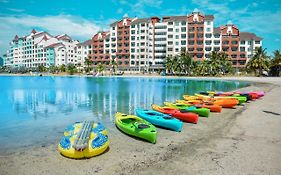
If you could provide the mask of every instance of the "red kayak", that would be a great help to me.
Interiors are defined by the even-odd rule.
[[[166,114],[172,115],[174,117],[182,121],[190,123],[195,123],[195,124],[197,123],[199,118],[198,114],[197,114],[190,112],[181,112],[180,110],[168,107],[163,107],[156,105],[153,104],[152,107],[153,110]]]

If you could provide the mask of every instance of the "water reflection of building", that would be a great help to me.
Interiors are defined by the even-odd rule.
[[[205,90],[216,90],[225,91],[238,88],[242,84],[229,81],[228,82],[216,81],[198,81],[182,79],[175,80],[169,79],[123,78],[85,78],[84,82],[75,84],[75,88],[73,90],[68,86],[74,86],[71,84],[65,85],[65,89],[58,89],[54,88],[49,90],[42,90],[38,89],[32,90],[13,90],[9,100],[13,102],[14,110],[18,113],[27,113],[34,117],[34,118],[55,116],[59,114],[69,115],[67,114],[88,115],[93,116],[98,120],[113,121],[115,112],[119,111],[121,112],[134,114],[135,108],[143,108],[150,109],[150,105],[154,103],[161,104],[165,101],[174,101],[181,98],[183,94],[193,94],[193,93]],[[57,86],[57,82],[55,80],[53,86]],[[64,84],[63,78],[59,83]]]

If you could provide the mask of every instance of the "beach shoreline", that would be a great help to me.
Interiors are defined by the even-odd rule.
[[[92,174],[96,173],[101,174],[204,174],[280,174],[281,168],[278,163],[281,162],[281,150],[279,149],[281,145],[281,117],[262,112],[265,110],[281,113],[279,98],[281,95],[281,78],[235,77],[226,77],[220,78],[205,77],[200,79],[207,79],[234,80],[253,82],[252,86],[240,89],[241,91],[254,90],[262,90],[266,91],[266,96],[259,100],[240,106],[235,109],[226,109],[220,114],[212,113],[209,118],[200,118],[197,125],[185,123],[181,133],[160,129],[158,139],[156,144],[152,144],[129,137],[119,132],[113,132],[117,128],[109,128],[110,147],[108,151],[100,156],[89,159],[81,160],[68,159],[60,155],[57,150],[57,144],[47,145],[19,151],[5,155],[1,155],[0,160],[0,174]],[[190,79],[198,79],[198,77],[187,77]]]

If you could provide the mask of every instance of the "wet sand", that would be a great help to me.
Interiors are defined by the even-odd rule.
[[[248,103],[235,109],[225,109],[220,113],[212,113],[209,118],[200,118],[198,125],[185,123],[182,133],[178,133],[162,129],[158,129],[158,139],[156,144],[153,144],[129,137],[120,132],[116,132],[116,128],[108,128],[111,143],[110,148],[107,152],[100,156],[84,160],[76,160],[65,158],[58,153],[56,144],[45,146],[35,147],[31,149],[22,150],[6,155],[0,155],[0,174],[21,174],[25,175],[40,174],[82,174],[281,174],[281,116],[273,113],[277,113],[281,114],[281,104],[280,100],[281,94],[281,78],[235,78],[235,79],[259,82],[250,87],[241,89],[241,91],[254,90],[263,90],[267,92],[266,96],[259,100]],[[266,82],[271,84],[261,83]]]

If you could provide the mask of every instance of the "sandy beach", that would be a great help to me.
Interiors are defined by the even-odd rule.
[[[262,99],[239,106],[234,109],[224,109],[222,113],[212,113],[209,118],[200,118],[198,125],[185,123],[182,133],[159,129],[157,143],[153,144],[129,137],[120,132],[116,132],[116,127],[108,128],[111,145],[107,152],[102,155],[90,159],[80,160],[75,160],[66,158],[60,155],[57,150],[57,144],[60,138],[56,142],[49,145],[43,145],[29,149],[28,148],[12,153],[0,155],[0,174],[6,175],[13,174],[31,175],[46,174],[54,174],[58,175],[67,174],[272,174],[281,174],[281,115],[276,115],[275,113],[281,114],[281,78],[270,78],[240,77],[236,78],[228,77],[222,79],[233,80],[242,80],[255,82],[252,86],[241,89],[241,91],[254,90],[261,90],[266,91],[266,95]]]

